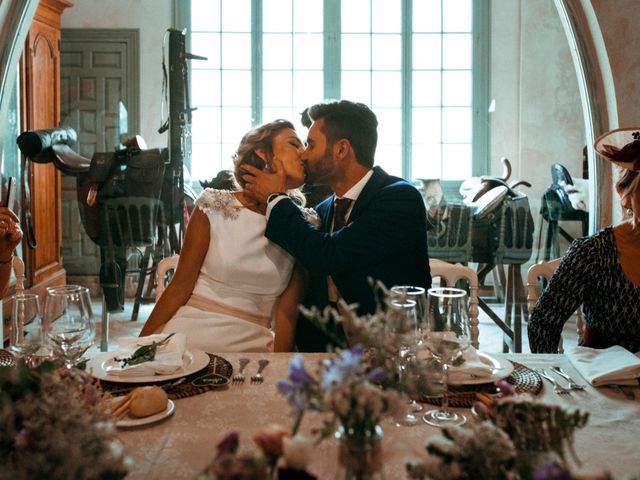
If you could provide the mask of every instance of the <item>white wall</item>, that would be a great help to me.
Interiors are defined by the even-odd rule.
[[[133,28],[139,30],[140,48],[140,133],[146,141],[149,147],[160,147],[167,146],[167,134],[158,134],[157,130],[161,121],[162,53],[163,37],[167,29],[173,26],[173,17],[172,0],[75,0],[74,5],[62,14],[62,28],[86,28],[90,29],[107,28]]]
[[[554,163],[562,163],[574,178],[582,178],[582,150],[584,146],[584,123],[576,74],[565,34],[557,11],[552,0],[493,0],[491,15],[491,98],[495,99],[496,110],[491,115],[491,173],[498,176],[502,171],[500,157],[509,157],[514,168],[511,179],[522,179],[530,182],[533,187],[520,189],[529,196],[532,213],[538,230],[540,220],[539,215],[541,195],[551,183],[550,167]],[[573,236],[580,236],[582,230],[576,221],[562,225]],[[567,242],[562,241],[561,248],[567,247]]]

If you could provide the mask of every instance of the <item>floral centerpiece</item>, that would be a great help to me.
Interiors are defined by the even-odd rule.
[[[293,430],[295,436],[306,411],[327,412],[329,416],[319,433],[321,439],[329,436],[337,429],[336,438],[340,440],[339,459],[347,473],[347,478],[366,478],[381,469],[381,445],[382,431],[379,424],[385,415],[399,413],[402,404],[398,392],[392,389],[382,389],[381,384],[385,378],[385,370],[381,367],[367,368],[368,364],[363,355],[363,347],[357,344],[353,349],[340,352],[335,358],[327,359],[321,362],[318,372],[312,374],[305,368],[302,356],[298,355],[290,361],[288,379],[278,381],[278,389],[287,400],[292,409],[292,413],[295,418]]]
[[[16,367],[0,367],[0,466],[0,478],[22,479],[43,478],[70,479],[120,479],[126,475],[126,460],[121,447],[115,438],[115,429],[111,418],[108,401],[96,387],[90,376],[78,369],[59,368],[50,363],[45,363],[34,369],[27,368],[22,361]]]
[[[465,427],[443,428],[441,436],[430,438],[425,447],[428,454],[426,459],[407,462],[408,477],[415,480],[429,479],[434,480],[480,478],[503,479],[548,479],[552,478],[569,480],[574,478],[566,462],[567,452],[579,463],[573,449],[573,436],[576,430],[586,425],[590,414],[579,411],[568,411],[559,406],[536,401],[528,396],[516,397],[512,386],[505,381],[501,381],[497,384],[505,397],[493,399],[480,395],[482,402],[476,403],[475,408],[482,421]],[[603,476],[591,478],[609,478]]]
[[[347,305],[343,300],[339,301],[339,311],[329,306],[321,311],[315,307],[308,308],[300,307],[302,314],[327,335],[338,350],[344,351],[356,345],[361,346],[363,351],[362,362],[370,369],[382,369],[379,382],[385,389],[391,389],[415,399],[441,391],[441,365],[431,356],[421,357],[413,356],[409,361],[399,355],[399,347],[407,342],[407,338],[413,336],[417,343],[417,333],[414,325],[407,316],[405,311],[392,307],[390,300],[394,297],[382,283],[372,281],[372,287],[377,303],[376,309],[373,314],[360,315],[356,314],[356,305]],[[347,338],[336,334],[336,325],[341,325]]]

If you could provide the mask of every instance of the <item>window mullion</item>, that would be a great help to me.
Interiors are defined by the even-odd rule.
[[[324,0],[324,14],[323,27],[324,31],[323,35],[324,41],[324,93],[325,99],[339,99],[341,95],[340,83],[341,79],[341,0]]]
[[[489,115],[488,111],[490,75],[489,71],[490,59],[489,37],[490,31],[490,14],[489,9],[482,1],[473,0],[473,26],[472,95],[472,110],[473,114],[472,133],[472,175],[477,176],[488,173],[490,169],[489,148]]]
[[[402,60],[401,64],[402,92],[401,106],[402,112],[402,131],[401,135],[402,147],[402,177],[408,180],[412,180],[412,74],[412,4],[413,0],[402,0],[402,10],[401,14],[402,22]]]
[[[262,11],[263,5],[262,0],[252,0],[252,26],[251,39],[252,57],[251,61],[252,77],[252,90],[251,94],[252,102],[252,125],[257,125],[262,123],[263,98],[262,94],[263,86],[262,50],[263,44],[263,24]]]

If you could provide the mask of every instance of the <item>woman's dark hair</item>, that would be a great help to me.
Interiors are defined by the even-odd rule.
[[[322,103],[311,106],[307,111],[308,116],[314,121],[324,118],[323,132],[327,138],[327,146],[331,146],[340,139],[347,139],[354,151],[358,163],[368,168],[373,168],[374,159],[378,136],[377,131],[378,122],[375,114],[366,105],[345,100],[337,102]]]
[[[234,171],[228,170],[221,170],[215,177],[210,180],[200,181],[200,185],[204,188],[211,188],[221,190],[225,190],[236,191],[240,189],[235,179]]]

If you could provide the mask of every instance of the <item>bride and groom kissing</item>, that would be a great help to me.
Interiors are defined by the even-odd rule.
[[[252,351],[326,351],[332,342],[329,336],[299,312],[299,304],[321,308],[342,299],[348,304],[357,304],[357,314],[373,313],[377,302],[368,279],[380,280],[388,287],[395,285],[430,286],[431,281],[428,263],[426,213],[421,194],[407,181],[389,175],[374,164],[378,123],[375,114],[364,104],[343,100],[312,105],[306,112],[311,121],[305,148],[290,121],[279,120],[257,127],[244,136],[234,156],[234,173],[240,188],[236,191],[205,189],[199,198],[189,223],[176,272],[141,331],[141,336],[161,331],[185,333],[190,346],[209,352]],[[335,193],[314,207],[318,218],[311,218],[298,189],[304,182],[327,185]]]

